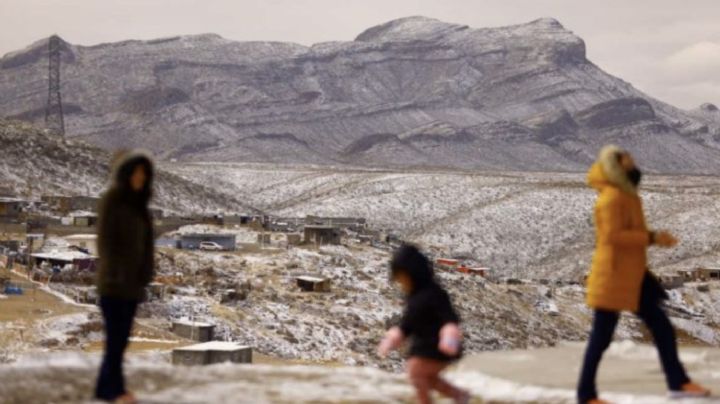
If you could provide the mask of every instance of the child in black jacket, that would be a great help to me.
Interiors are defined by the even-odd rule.
[[[391,262],[391,280],[398,282],[407,296],[406,307],[400,325],[389,329],[378,349],[380,356],[384,357],[392,350],[397,348],[410,336],[411,341],[407,366],[409,378],[415,387],[419,404],[432,403],[430,392],[435,390],[446,396],[454,399],[456,403],[465,403],[469,401],[469,394],[445,381],[440,374],[450,363],[460,358],[462,333],[459,328],[460,319],[452,306],[449,296],[435,280],[431,264],[427,258],[414,246],[406,245],[396,251]]]

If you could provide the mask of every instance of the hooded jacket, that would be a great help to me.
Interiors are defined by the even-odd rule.
[[[460,323],[460,319],[453,307],[448,293],[438,284],[434,277],[432,266],[428,259],[413,246],[403,246],[395,254],[390,266],[395,269],[402,268],[410,277],[413,284],[413,290],[407,297],[405,310],[399,326],[405,336],[412,338],[408,355],[438,360],[446,362],[458,359],[460,354],[453,357],[447,355],[439,351],[440,331],[443,326],[449,323]]]
[[[153,173],[153,165],[151,157],[143,152],[131,151],[117,157],[111,174],[112,184],[107,192],[102,196],[99,207],[98,236],[99,267],[97,277],[98,292],[100,296],[120,298],[132,300],[141,300],[144,295],[144,288],[152,281],[154,269],[154,246],[153,227],[148,205],[151,196]],[[130,178],[134,170],[139,164],[145,167],[147,178],[144,189],[138,193],[130,188]]]
[[[587,303],[591,308],[615,311],[629,310],[635,312],[638,308],[643,280],[647,270],[647,260],[646,251],[650,243],[650,234],[646,225],[641,201],[636,188],[631,182],[616,157],[623,150],[615,146],[607,146],[601,152],[597,162],[593,164],[588,174],[588,183],[599,193],[594,210],[596,237],[596,244],[590,273],[587,283]]]

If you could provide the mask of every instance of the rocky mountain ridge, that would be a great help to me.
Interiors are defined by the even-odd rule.
[[[587,59],[585,42],[554,19],[545,18],[514,26],[478,29],[422,17],[409,17],[385,23],[362,32],[354,41],[321,43],[310,46],[273,42],[236,42],[211,34],[83,46],[63,42],[63,96],[69,134],[105,148],[144,146],[167,158],[199,161],[268,162],[410,167],[414,166],[504,170],[580,170],[586,167],[602,144],[617,142],[635,151],[643,165],[653,171],[672,173],[713,173],[720,169],[720,114],[706,105],[694,111],[683,111],[646,95],[622,80],[607,74]],[[42,41],[0,58],[0,114],[37,122],[43,118],[46,89],[46,41]]]

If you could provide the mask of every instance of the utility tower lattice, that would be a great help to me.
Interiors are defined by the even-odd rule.
[[[46,128],[53,133],[63,136],[65,135],[65,131],[63,111],[61,96],[60,75],[60,50],[61,40],[56,34],[49,38],[48,53],[49,62],[48,67],[48,95],[45,118]]]

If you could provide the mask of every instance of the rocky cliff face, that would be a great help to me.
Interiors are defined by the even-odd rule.
[[[716,172],[720,167],[720,120],[706,117],[713,111],[682,111],[643,94],[624,81],[608,75],[586,59],[584,42],[554,19],[544,19],[509,27],[476,29],[421,17],[410,17],[368,29],[351,42],[320,43],[309,47],[289,43],[233,42],[214,35],[184,36],[151,41],[131,41],[86,47],[63,44],[63,96],[69,133],[103,147],[146,146],[165,157],[211,161],[246,161],[397,166],[433,166],[490,169],[583,170],[603,143],[616,142],[633,149],[645,167],[666,172]],[[42,120],[46,89],[45,40],[0,59],[0,114],[33,121]]]

